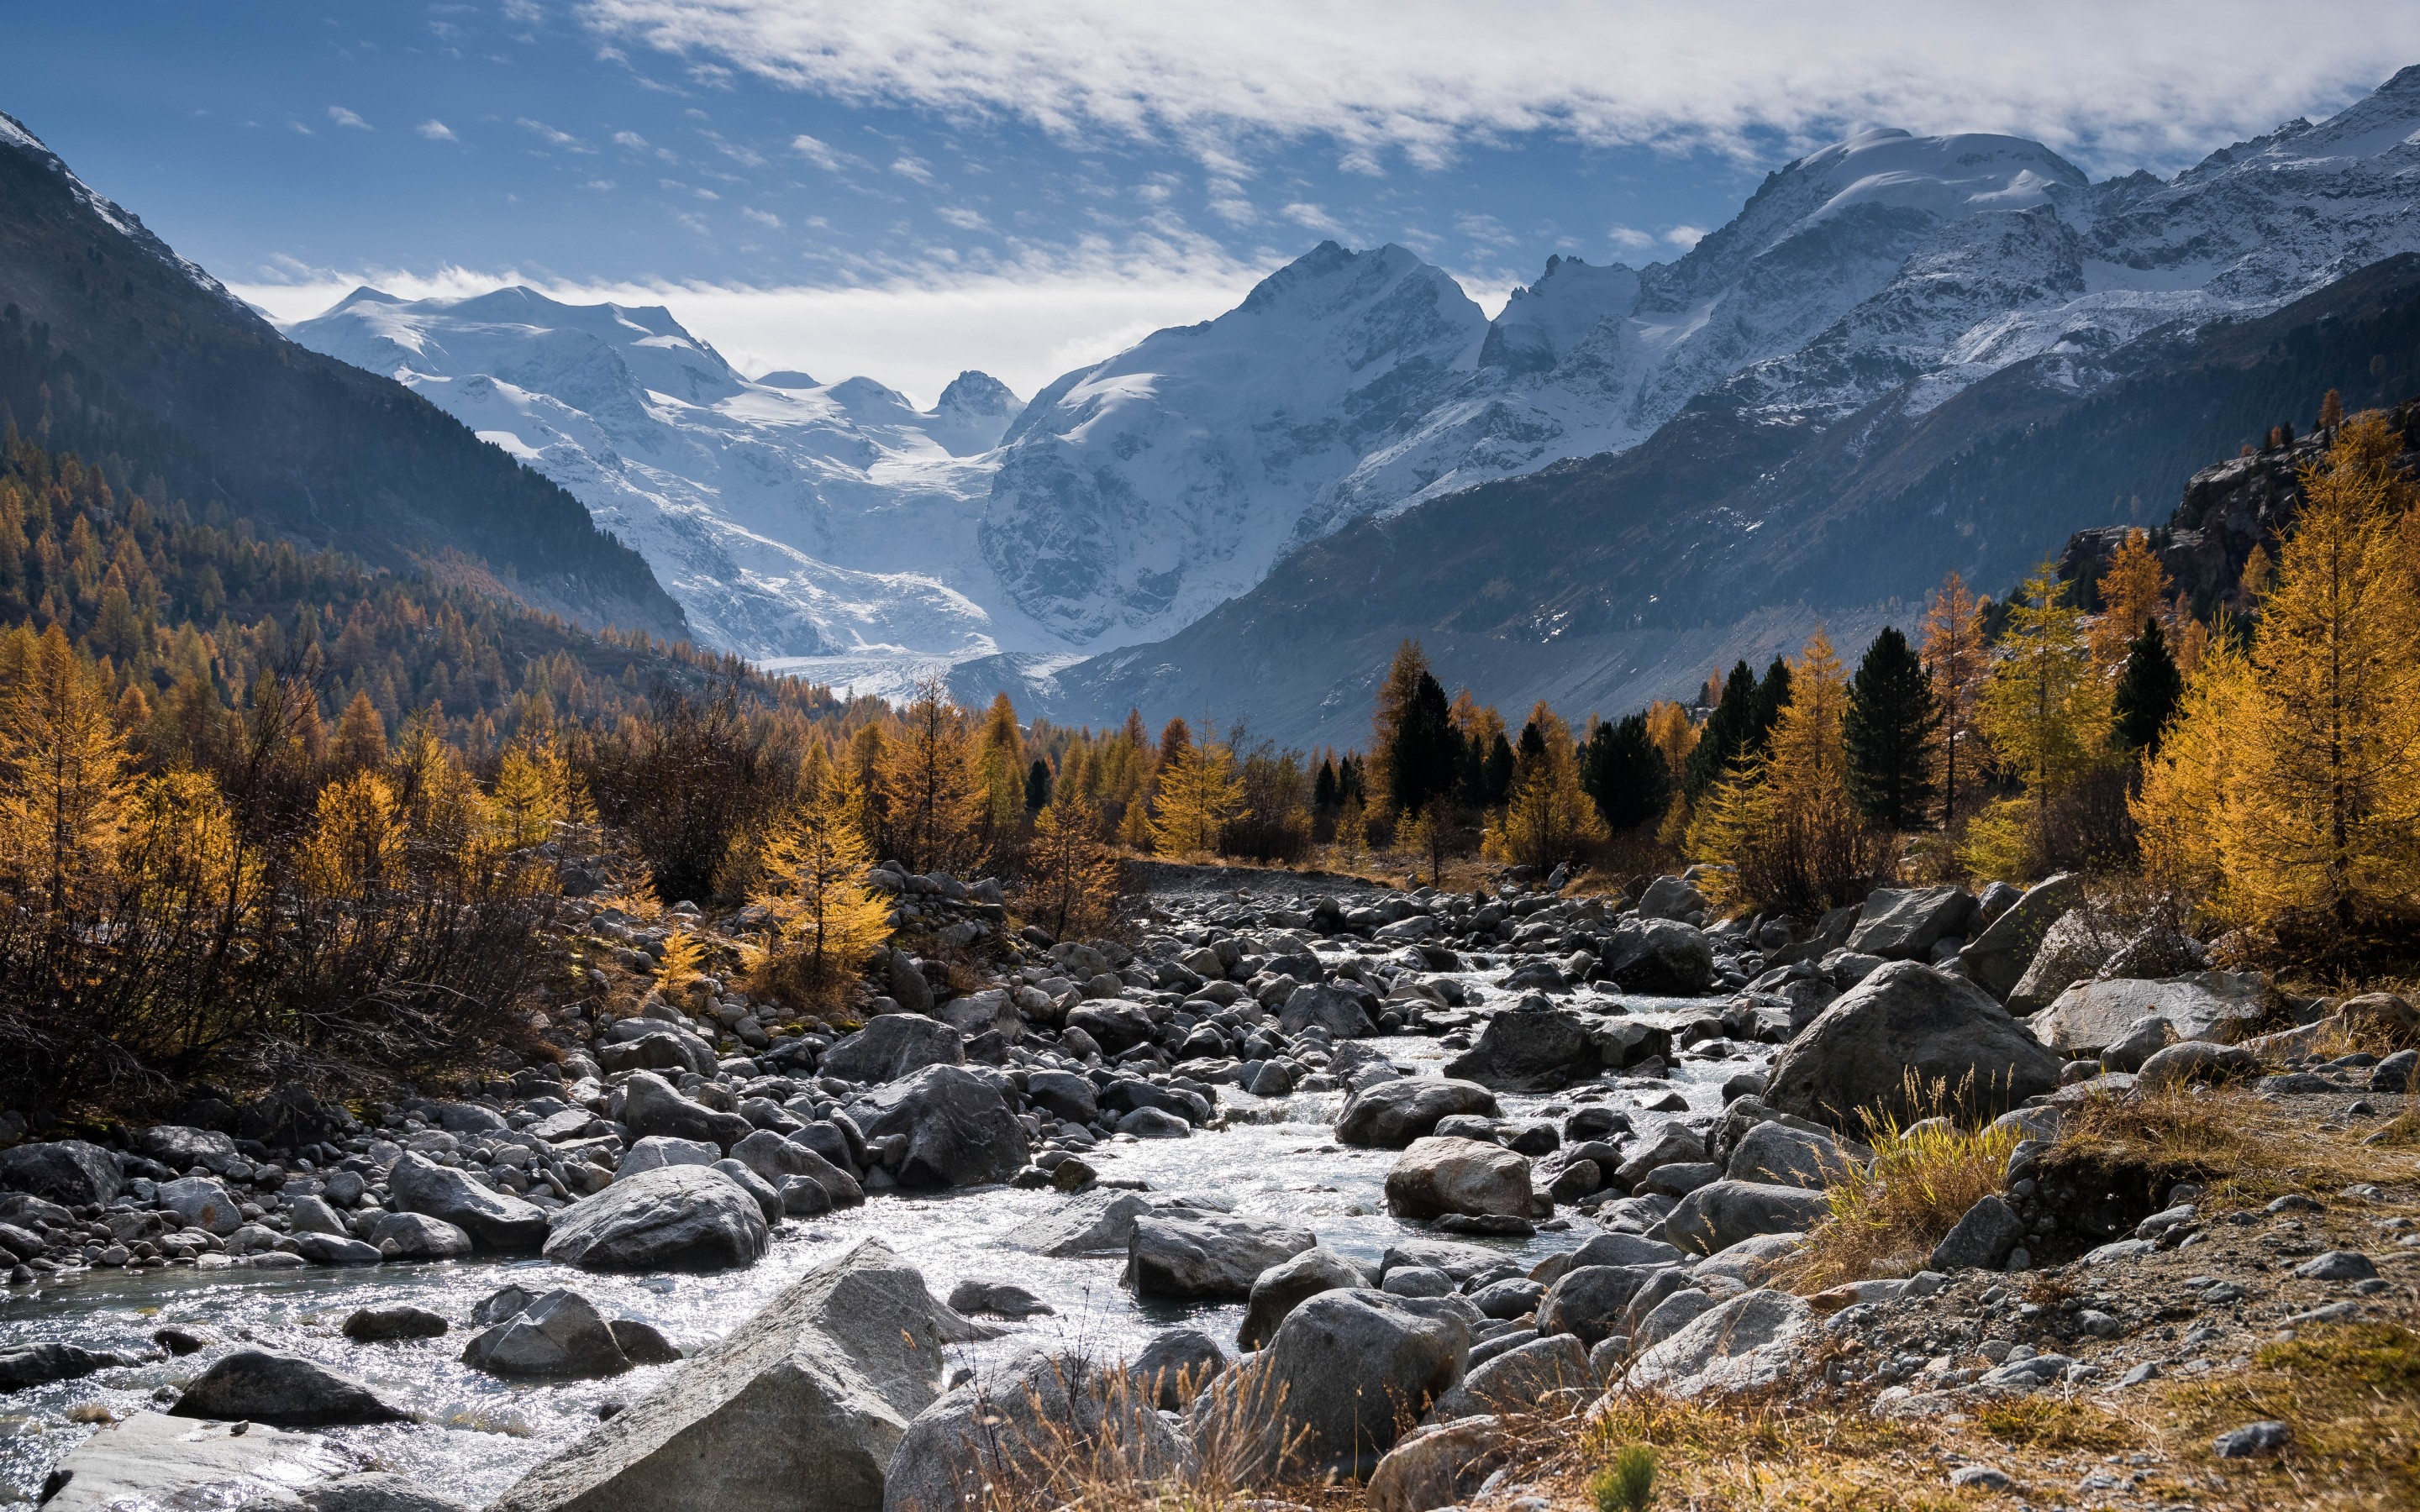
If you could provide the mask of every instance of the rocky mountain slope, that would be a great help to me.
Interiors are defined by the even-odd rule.
[[[23,348],[44,374],[62,360],[83,377],[70,393],[51,385],[48,446],[106,450],[114,439],[141,431],[141,453],[163,464],[163,485],[201,510],[215,502],[308,546],[340,548],[383,568],[445,565],[532,605],[591,625],[612,624],[675,637],[687,633],[680,612],[636,554],[596,527],[577,499],[496,451],[402,388],[293,344],[121,208],[87,187],[24,127],[0,115],[0,306],[36,338]]]
[[[365,287],[290,332],[302,344],[396,380],[580,497],[600,523],[642,552],[706,640],[756,658],[808,658],[819,674],[849,680],[849,661],[933,661],[1049,643],[1020,625],[999,625],[975,534],[991,474],[987,455],[1021,403],[1005,386],[979,372],[961,375],[929,413],[866,378],[828,384],[791,371],[750,382],[660,307],[566,304],[514,286],[470,299],[402,301]]]

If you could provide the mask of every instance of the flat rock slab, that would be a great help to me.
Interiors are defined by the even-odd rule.
[[[128,1508],[213,1508],[244,1505],[300,1506],[295,1491],[349,1468],[349,1458],[319,1436],[264,1426],[199,1422],[144,1411],[97,1432],[60,1462],[54,1473],[66,1483],[42,1504],[46,1512],[124,1512]]]
[[[1157,1211],[1149,1199],[1131,1192],[1084,1194],[1075,1197],[1059,1210],[1037,1216],[1013,1229],[1000,1241],[1003,1247],[1057,1257],[1125,1251],[1130,1242],[1137,1219]]]
[[[2099,1052],[2120,1041],[2144,1020],[2155,1017],[2166,1020],[2180,1041],[2212,1041],[2258,1019],[2262,1012],[2257,978],[2212,971],[2163,980],[2118,980],[2077,982],[2028,1021],[2036,1036],[2053,1049],[2070,1055]]]
[[[319,1427],[409,1421],[409,1415],[383,1402],[364,1383],[301,1358],[245,1349],[220,1358],[186,1389],[170,1412],[171,1417],[260,1422],[285,1427]]]
[[[1201,1211],[1164,1211],[1137,1219],[1129,1244],[1125,1280],[1137,1295],[1178,1299],[1249,1299],[1254,1281],[1265,1270],[1313,1247],[1316,1240],[1310,1230],[1226,1213]]]
[[[713,1270],[745,1267],[761,1257],[769,1243],[769,1233],[757,1200],[724,1173],[707,1166],[660,1166],[619,1181],[559,1212],[545,1249],[547,1257],[592,1271]]]

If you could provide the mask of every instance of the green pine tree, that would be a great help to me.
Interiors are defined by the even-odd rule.
[[[1934,795],[1931,749],[1943,719],[1923,664],[1899,628],[1885,626],[1870,645],[1853,682],[1843,720],[1843,736],[1849,760],[1848,785],[1866,818],[1886,828],[1908,832],[1926,825]]]
[[[1620,834],[1661,818],[1668,808],[1674,780],[1664,755],[1649,735],[1646,716],[1642,711],[1615,721],[1599,724],[1581,752],[1582,785],[1594,800],[1609,829]]]
[[[2183,694],[2183,678],[2167,647],[2160,622],[2149,619],[2141,635],[2133,643],[2113,696],[2113,745],[2143,752],[2147,758],[2157,753],[2164,730],[2174,714]]]

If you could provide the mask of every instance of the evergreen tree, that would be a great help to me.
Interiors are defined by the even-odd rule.
[[[1000,692],[988,707],[976,744],[976,772],[984,795],[984,821],[988,833],[997,840],[1014,836],[1024,810],[1025,783],[1028,774],[1023,753],[1021,733],[1011,700],[1005,692]]]
[[[1025,807],[1029,812],[1037,812],[1047,806],[1051,799],[1053,783],[1051,769],[1047,760],[1038,756],[1032,761],[1026,775],[1024,789]]]
[[[1582,750],[1581,779],[1610,831],[1621,834],[1660,819],[1668,809],[1673,787],[1671,770],[1650,731],[1648,715],[1638,712],[1617,721],[1599,723]]]
[[[1340,796],[1336,768],[1332,759],[1324,757],[1314,779],[1313,803],[1315,811],[1323,815],[1330,813],[1340,805]]]
[[[1759,689],[1757,680],[1745,659],[1737,663],[1723,685],[1721,696],[1700,732],[1684,774],[1684,788],[1692,801],[1723,778],[1730,775],[1748,749],[1756,726]]]
[[[1395,717],[1393,737],[1385,753],[1390,795],[1396,807],[1406,814],[1417,814],[1436,798],[1450,796],[1456,786],[1461,764],[1461,738],[1452,724],[1447,696],[1435,677],[1422,669],[1415,683],[1411,697]]]
[[[2103,610],[2092,625],[2088,639],[2094,664],[2111,675],[2121,666],[2147,624],[2167,617],[2170,579],[2157,554],[2150,549],[2146,532],[2137,528],[2128,532],[2098,584]]]
[[[1541,703],[1528,723],[1538,735],[1536,755],[1519,765],[1503,812],[1486,833],[1483,849],[1493,859],[1544,870],[1576,856],[1584,844],[1604,840],[1607,834],[1595,804],[1582,788],[1575,746],[1567,725]]]
[[[1933,795],[1931,749],[1942,721],[1924,667],[1900,631],[1886,625],[1870,645],[1851,686],[1842,722],[1850,791],[1868,820],[1885,828],[1904,832],[1924,826]]]
[[[1841,668],[1827,637],[1820,629],[1805,648],[1793,680],[1794,695],[1782,706],[1767,748],[1707,795],[1688,833],[1692,856],[1719,867],[1710,885],[1721,902],[1747,907],[1776,907],[1806,918],[1859,893],[1875,859],[1873,842],[1849,791],[1848,755],[1843,734],[1849,699]]]
[[[2142,752],[2147,757],[2156,755],[2164,728],[2178,707],[2183,689],[2183,677],[2169,652],[2160,622],[2149,619],[2130,650],[2112,698],[2112,742],[2119,748]]]
[[[1222,831],[1241,810],[1243,795],[1231,748],[1211,736],[1205,724],[1205,733],[1162,768],[1152,824],[1153,847],[1158,854],[1170,856],[1214,853],[1218,849]]]
[[[1999,800],[1971,827],[1964,856],[1976,872],[1994,876],[2031,875],[2049,856],[2051,808],[2103,761],[2109,732],[2108,686],[2092,668],[2081,610],[2069,602],[2054,561],[2040,563],[2010,602],[2007,626],[1980,695],[1981,724],[2000,768],[2023,784],[2024,798]]]
[[[1484,807],[1500,808],[1507,801],[1516,768],[1516,758],[1504,732],[1498,728],[1488,749],[1484,765]]]
[[[1743,753],[1751,757],[1767,749],[1772,733],[1792,698],[1792,668],[1784,657],[1776,655],[1758,686],[1753,710],[1753,722]]]

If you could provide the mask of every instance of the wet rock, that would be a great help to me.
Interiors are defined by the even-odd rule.
[[[1403,1438],[1382,1458],[1370,1478],[1363,1496],[1370,1512],[1429,1512],[1471,1502],[1511,1449],[1500,1420],[1493,1415],[1477,1415],[1424,1426]]]
[[[343,1475],[322,1483],[302,1487],[296,1493],[306,1512],[473,1512],[468,1504],[430,1490],[413,1481],[390,1473],[373,1472]]]
[[[968,1487],[985,1487],[1001,1501],[1029,1498],[1057,1504],[1066,1493],[1056,1485],[1060,1446],[1068,1437],[1092,1446],[1086,1474],[1143,1484],[1171,1479],[1188,1459],[1187,1447],[1148,1400],[1078,1353],[1048,1355],[1031,1350],[942,1396],[913,1419],[891,1460],[882,1501],[883,1512],[963,1512]]]
[[[1780,1053],[1770,1074],[1765,1099],[1774,1108],[1838,1128],[1852,1127],[1866,1111],[1913,1119],[1931,1110],[1907,1105],[1906,1080],[1910,1076],[1956,1088],[1971,1084],[1978,1109],[1996,1113],[2055,1088],[2061,1060],[2009,1018],[1979,988],[1947,973],[1912,961],[1885,964],[1835,1002]]]
[[[968,1280],[960,1283],[950,1294],[947,1304],[954,1311],[967,1315],[983,1314],[1012,1319],[1053,1315],[1055,1310],[1025,1288],[1009,1283]]]
[[[1909,889],[1878,888],[1869,895],[1845,945],[1849,950],[1890,960],[1921,961],[1928,959],[1934,946],[1945,938],[1966,935],[1975,912],[1976,901],[1960,887],[1939,887]]]
[[[1627,1386],[1685,1399],[1711,1393],[1730,1394],[1767,1386],[1784,1378],[1797,1360],[1801,1339],[1809,1326],[1811,1308],[1806,1300],[1773,1290],[1756,1290],[1738,1295],[1710,1309],[1639,1357],[1624,1377]]]
[[[960,1065],[965,1059],[961,1034],[950,1025],[908,1012],[876,1016],[860,1030],[840,1040],[820,1059],[821,1073],[863,1085],[893,1082],[929,1065]]]
[[[1388,1209],[1400,1218],[1435,1218],[1445,1214],[1493,1215],[1526,1219],[1530,1213],[1531,1194],[1528,1159],[1498,1146],[1475,1140],[1429,1136],[1415,1141],[1404,1150],[1386,1178]]]
[[[1238,1331],[1238,1347],[1250,1351],[1264,1347],[1292,1310],[1309,1298],[1328,1290],[1365,1288],[1372,1283],[1358,1265],[1329,1249],[1316,1245],[1267,1268],[1251,1282],[1246,1313]]]
[[[1201,1211],[1163,1211],[1136,1218],[1130,1240],[1125,1282],[1138,1296],[1181,1300],[1248,1299],[1261,1273],[1314,1246],[1316,1240],[1309,1230],[1226,1213]]]
[[[171,1416],[235,1421],[246,1420],[293,1428],[408,1421],[408,1415],[379,1399],[365,1385],[303,1359],[246,1349],[221,1358],[188,1387],[170,1410]]]
[[[1125,1251],[1129,1246],[1137,1220],[1156,1211],[1154,1203],[1135,1193],[1122,1192],[1090,1193],[1072,1197],[1063,1207],[1028,1221],[1001,1237],[1002,1247],[1057,1257]]]
[[[1490,1018],[1473,1047],[1446,1064],[1446,1075],[1498,1091],[1527,1092],[1554,1090],[1594,1077],[1605,1066],[1598,1043],[1588,1024],[1576,1014],[1549,1007],[1542,997]]]
[[[770,1238],[756,1199],[719,1170],[690,1166],[666,1166],[623,1180],[560,1211],[544,1250],[549,1258],[594,1271],[717,1270],[751,1265],[764,1254]]]
[[[1091,1124],[1098,1115],[1097,1089],[1090,1078],[1064,1071],[1042,1070],[1028,1073],[1026,1094],[1029,1102],[1060,1119],[1081,1126]]]
[[[892,1174],[907,1187],[953,1187],[1003,1180],[1030,1161],[1030,1147],[1024,1127],[1010,1110],[998,1085],[986,1076],[956,1066],[932,1065],[877,1089],[849,1111],[871,1143],[904,1134],[908,1142]]]
[[[1548,1392],[1559,1390],[1591,1390],[1596,1384],[1582,1340],[1571,1333],[1559,1333],[1518,1347],[1477,1365],[1437,1401],[1431,1415],[1441,1422],[1481,1413],[1528,1413]]]
[[[1710,1256],[1752,1237],[1774,1233],[1803,1233],[1829,1212],[1829,1201],[1823,1193],[1796,1186],[1722,1180],[1691,1191],[1664,1222],[1665,1237],[1681,1247]]]
[[[239,1199],[217,1179],[205,1177],[189,1177],[158,1183],[156,1197],[160,1207],[176,1213],[185,1226],[203,1229],[223,1238],[232,1233],[244,1223]]]
[[[1414,1420],[1460,1378],[1469,1348],[1468,1327],[1448,1301],[1425,1302],[1358,1289],[1322,1292],[1295,1308],[1258,1357],[1226,1373],[1194,1404],[1193,1422],[1206,1458],[1231,1455],[1250,1480],[1267,1480],[1283,1468],[1289,1478],[1327,1474],[1367,1476],[1396,1440],[1399,1421]]]
[[[616,1344],[631,1365],[642,1366],[676,1363],[685,1357],[679,1348],[651,1325],[635,1319],[616,1319],[609,1321],[608,1326]]]
[[[1661,996],[1693,996],[1704,993],[1714,981],[1714,964],[1711,942],[1699,929],[1670,919],[1631,917],[1623,918],[1605,938],[1601,958],[1604,974],[1625,992]]]
[[[148,1411],[102,1427],[60,1460],[51,1474],[52,1490],[42,1503],[45,1512],[124,1512],[131,1508],[204,1508],[291,1505],[292,1488],[348,1469],[348,1458],[320,1435],[287,1431],[259,1424],[201,1423]]]
[[[471,1254],[474,1246],[471,1236],[460,1227],[444,1220],[415,1212],[392,1212],[380,1215],[372,1224],[365,1240],[383,1253],[390,1242],[396,1246],[394,1258],[411,1260],[453,1259]]]
[[[358,1309],[348,1317],[341,1328],[345,1336],[358,1343],[392,1342],[440,1336],[448,1332],[448,1322],[442,1317],[420,1307],[398,1305]]]
[[[383,1257],[380,1248],[349,1237],[305,1230],[291,1234],[292,1251],[312,1264],[356,1266],[379,1264]]]
[[[463,1362],[479,1370],[504,1377],[566,1380],[597,1378],[625,1372],[631,1366],[606,1319],[587,1299],[568,1290],[555,1289],[534,1298],[524,1309],[471,1337],[462,1353]]]
[[[545,1211],[523,1199],[482,1186],[462,1170],[440,1165],[416,1153],[405,1153],[390,1171],[390,1187],[399,1211],[419,1213],[442,1220],[467,1233],[479,1247],[502,1250],[522,1250],[539,1247],[547,1241],[551,1223]]]
[[[1132,1364],[1131,1374],[1147,1399],[1162,1411],[1182,1411],[1221,1372],[1233,1363],[1213,1338],[1199,1330],[1179,1328],[1156,1335]]]
[[[1280,1030],[1292,1037],[1313,1027],[1324,1029],[1336,1039],[1358,1038],[1375,1032],[1359,1000],[1341,988],[1326,984],[1306,984],[1297,988],[1287,999],[1278,1014]]]
[[[814,1211],[862,1205],[865,1196],[860,1183],[805,1143],[762,1129],[733,1147],[732,1156],[783,1194],[787,1211],[806,1216]],[[820,1205],[801,1201],[787,1182],[801,1179],[822,1192],[825,1199]]]
[[[39,1342],[0,1348],[0,1392],[18,1391],[61,1380],[80,1378],[101,1369],[132,1363],[114,1352],[90,1350],[62,1342]]]
[[[2013,992],[2055,922],[2083,899],[2081,881],[2071,873],[2060,873],[2030,887],[1968,943],[1959,957],[1968,975],[1993,997],[2005,999]]]
[[[771,1512],[872,1512],[882,1504],[886,1468],[912,1419],[938,1397],[948,1361],[943,1346],[962,1335],[962,1324],[930,1297],[920,1275],[878,1242],[868,1241],[795,1282],[726,1338],[505,1491],[489,1512],[611,1512],[698,1505],[701,1487],[710,1487],[715,1504]]]
[[[1679,1122],[1667,1123],[1657,1130],[1653,1137],[1641,1143],[1615,1170],[1616,1181],[1625,1188],[1636,1188],[1655,1169],[1669,1165],[1703,1162],[1708,1154],[1702,1134]]]
[[[1457,1115],[1495,1117],[1499,1108],[1493,1093],[1478,1083],[1444,1077],[1414,1076],[1379,1082],[1354,1094],[1346,1103],[1336,1126],[1339,1143],[1400,1149],[1434,1132],[1440,1119]]]
[[[1722,1174],[1732,1180],[1801,1186],[1820,1190],[1842,1179],[1859,1160],[1839,1141],[1774,1121],[1764,1121],[1752,1126],[1736,1145]]]
[[[46,1198],[71,1207],[106,1204],[116,1199],[124,1188],[120,1170],[112,1152],[83,1140],[64,1140],[19,1145],[0,1152],[0,1187]]]
[[[656,1135],[711,1144],[723,1152],[756,1130],[745,1118],[710,1108],[685,1096],[664,1079],[647,1072],[638,1072],[625,1080],[623,1120],[633,1141]]]
[[[2000,1196],[1988,1194],[1974,1203],[1930,1256],[1928,1269],[1943,1273],[1970,1268],[1999,1270],[2025,1234],[2025,1221]]]

